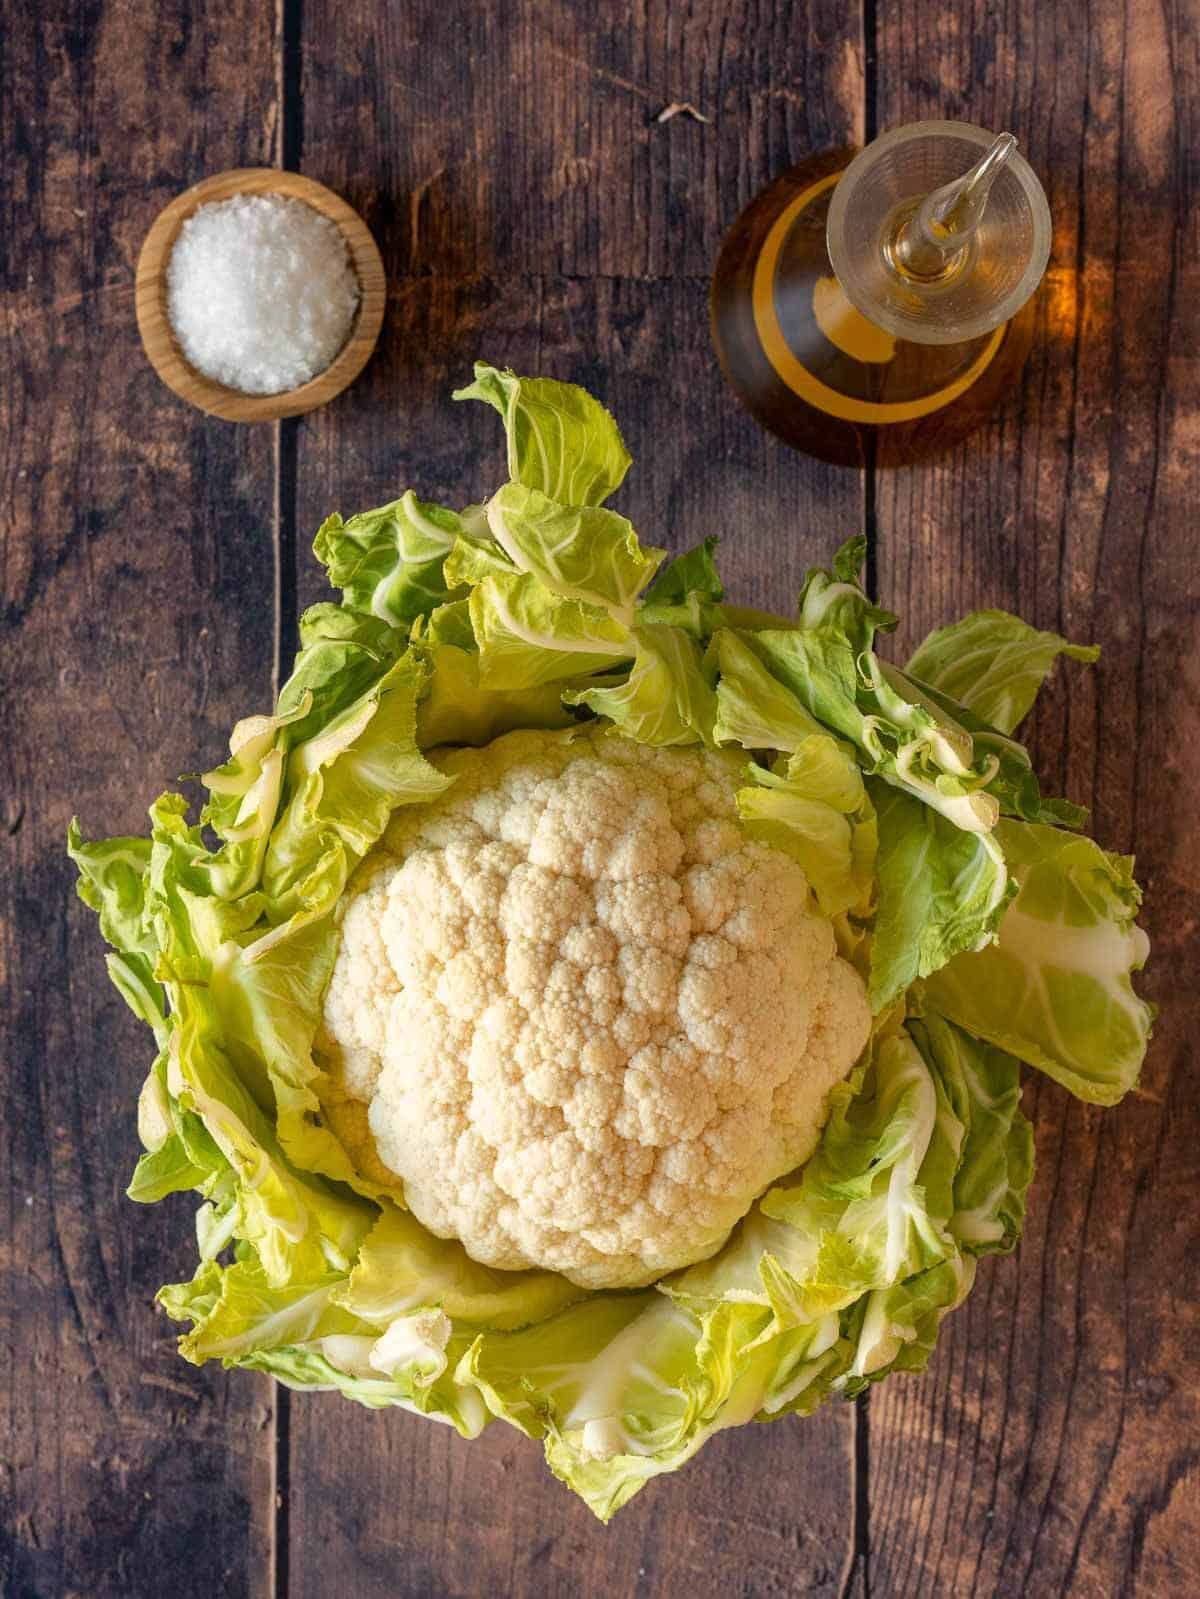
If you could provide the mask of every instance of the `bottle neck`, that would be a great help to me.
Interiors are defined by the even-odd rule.
[[[1005,166],[1017,144],[1012,134],[1002,134],[996,139],[981,160],[963,176],[902,209],[884,230],[883,255],[891,271],[911,283],[932,286],[947,282],[963,270],[970,257],[969,246],[982,221],[992,183]]]

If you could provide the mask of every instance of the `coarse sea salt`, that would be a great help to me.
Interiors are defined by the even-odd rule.
[[[168,315],[187,361],[204,375],[246,394],[275,394],[299,388],[328,367],[344,345],[356,313],[360,291],[344,240],[335,223],[302,201],[290,197],[241,195],[200,206],[181,228],[168,262]]]

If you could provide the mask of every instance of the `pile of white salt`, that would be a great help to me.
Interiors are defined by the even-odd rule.
[[[359,301],[359,287],[342,234],[332,221],[298,199],[275,196],[242,195],[202,205],[182,226],[170,258],[167,277],[169,317],[186,359],[198,372],[246,394],[276,394],[300,387],[331,365],[350,333]]]

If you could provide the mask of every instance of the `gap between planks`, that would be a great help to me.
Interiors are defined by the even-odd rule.
[[[299,420],[293,417],[275,423],[274,500],[275,546],[274,639],[273,685],[276,698],[290,669],[297,645],[298,615],[296,543],[297,481]],[[282,170],[299,172],[303,150],[302,54],[303,0],[276,0],[277,77],[277,164]],[[277,1381],[274,1385],[273,1498],[268,1510],[272,1529],[269,1589],[272,1599],[288,1599],[290,1588],[290,1391]]]
[[[870,1415],[868,1390],[855,1402],[853,1444],[853,1530],[852,1559],[841,1599],[871,1599]],[[863,143],[868,145],[878,136],[878,33],[877,0],[862,0],[860,21],[863,53]],[[869,433],[865,440],[862,507],[866,551],[864,581],[872,601],[877,601],[878,595],[877,436]]]

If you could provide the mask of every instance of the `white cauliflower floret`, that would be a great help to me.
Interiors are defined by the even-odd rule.
[[[559,733],[513,732],[484,749],[435,753],[433,760],[457,782],[432,804],[397,810],[381,844],[356,875],[342,903],[340,949],[327,995],[319,1047],[335,1086],[328,1109],[368,1172],[400,1179],[408,1206],[438,1236],[459,1238],[473,1259],[498,1268],[548,1267],[589,1288],[639,1286],[715,1252],[764,1187],[813,1153],[830,1092],[855,1062],[868,1036],[869,1012],[862,980],[836,953],[832,929],[814,906],[802,868],[784,854],[746,838],[735,817],[742,761],[730,755],[642,746],[596,728]]]

